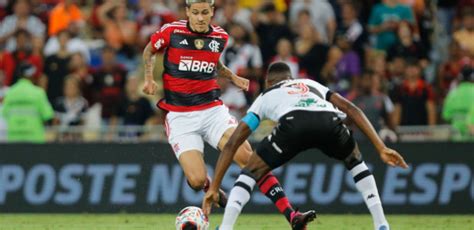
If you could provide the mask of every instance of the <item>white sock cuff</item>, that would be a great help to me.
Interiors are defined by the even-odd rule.
[[[236,183],[239,182],[245,183],[247,185],[251,188],[253,189],[253,187],[254,187],[256,183],[255,179],[251,177],[244,174],[241,174],[236,181]]]
[[[351,173],[353,177],[357,176],[360,173],[364,171],[369,170],[367,166],[363,160],[361,163],[360,163],[350,170]]]

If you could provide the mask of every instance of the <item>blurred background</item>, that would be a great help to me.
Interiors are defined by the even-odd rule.
[[[275,61],[284,61],[290,65],[294,78],[307,78],[315,80],[348,98],[364,111],[384,139],[391,142],[436,141],[474,141],[474,2],[470,0],[266,0],[259,1],[238,0],[217,0],[213,23],[224,27],[232,38],[222,56],[222,62],[239,75],[251,81],[250,92],[241,92],[226,80],[219,79],[222,89],[222,100],[239,119],[263,88],[266,66]],[[186,18],[184,1],[157,0],[0,0],[0,109],[0,142],[124,142],[165,141],[162,115],[155,105],[160,96],[147,97],[142,94],[143,70],[141,54],[151,35],[163,25],[172,21]],[[162,53],[157,60],[155,79],[161,81],[162,58]],[[270,123],[259,130],[255,138],[259,138],[272,128]],[[357,139],[364,139],[360,132],[355,132]]]
[[[161,95],[149,97],[142,94],[141,89],[144,80],[141,54],[151,34],[167,23],[186,18],[184,0],[0,0],[0,203],[0,229],[8,225],[15,229],[45,229],[36,226],[36,219],[28,215],[2,215],[6,213],[103,213],[144,212],[153,213],[146,228],[156,229],[156,223],[168,223],[171,229],[176,214],[185,206],[201,204],[203,194],[189,187],[166,139],[162,113],[155,105]],[[388,167],[381,162],[373,148],[354,126],[354,132],[365,159],[374,174],[386,212],[390,214],[467,214],[464,222],[455,220],[453,215],[423,219],[413,215],[413,224],[400,225],[409,216],[403,216],[393,225],[398,229],[418,229],[420,222],[428,229],[441,229],[439,221],[445,221],[446,226],[459,226],[444,229],[472,229],[474,190],[474,0],[216,0],[214,23],[226,29],[231,38],[221,61],[237,74],[250,80],[250,91],[242,92],[225,79],[218,79],[222,89],[222,99],[236,118],[242,118],[251,103],[262,90],[267,66],[274,61],[285,61],[291,68],[294,78],[308,78],[318,81],[349,99],[363,110],[384,140],[403,154],[410,166],[408,170]],[[287,165],[273,172],[280,180],[291,202],[303,210],[315,208],[324,213],[368,213],[351,177],[341,164],[314,150],[297,157]],[[108,225],[102,229],[121,228],[129,221],[120,215],[113,221],[91,221],[78,214],[76,222],[56,216],[42,216],[52,224],[47,229],[66,229],[70,226],[83,226],[75,229],[98,229],[97,223]],[[262,213],[277,213],[270,201],[257,191],[245,212]],[[241,170],[233,164],[223,181],[223,189],[229,192]],[[274,128],[272,123],[263,123],[250,139],[255,144]],[[219,152],[206,147],[205,156],[211,176]],[[161,84],[163,54],[157,54],[155,78]],[[278,223],[268,228],[277,230]],[[259,216],[255,222],[264,222]]]

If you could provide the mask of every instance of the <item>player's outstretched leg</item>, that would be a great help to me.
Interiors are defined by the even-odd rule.
[[[235,223],[243,208],[247,203],[250,199],[252,191],[256,183],[255,179],[253,177],[248,171],[242,170],[242,172],[236,181],[230,193],[228,203],[225,209],[224,217],[223,218],[222,223],[219,228],[219,230],[232,230]]]
[[[210,178],[207,174],[207,170],[202,155],[202,153],[196,150],[190,150],[192,151],[187,151],[180,154],[178,158],[187,180],[188,184],[193,190],[198,191],[203,190],[205,193],[209,187],[210,183]],[[227,202],[227,198],[225,193],[221,188],[219,191],[220,195],[220,199],[218,203],[220,207],[225,207]]]
[[[293,212],[296,213],[289,201],[284,191],[277,178],[270,172],[259,179],[257,184],[261,192],[271,200],[275,205],[279,211],[281,213],[285,216],[288,222],[291,222]]]
[[[345,159],[344,162],[346,167],[351,173],[354,179],[357,190],[361,193],[366,204],[372,216],[375,230],[389,230],[389,226],[387,221],[385,217],[383,209],[378,191],[375,180],[372,174],[365,163],[362,159],[360,152],[357,146],[356,146],[352,154]]]
[[[219,229],[222,230],[226,230],[233,229],[233,225],[234,225],[243,208],[250,199],[252,191],[258,180],[261,183],[260,187],[269,187],[270,192],[272,187],[281,187],[275,177],[269,173],[272,169],[256,154],[252,154],[249,164],[243,169],[234,186],[230,193],[227,208],[226,206],[224,217],[221,225]],[[297,211],[290,211],[290,221],[292,228],[296,230],[305,229],[306,225],[316,217],[315,211],[310,211],[305,213],[301,213]],[[283,202],[284,193],[279,193],[280,194],[273,197],[277,202]],[[266,183],[266,181],[273,180],[274,177],[275,181]],[[256,178],[260,178],[259,180],[254,179]],[[275,189],[276,191],[281,189]]]
[[[290,224],[292,220],[299,213],[294,210],[285,193],[277,178],[270,172],[269,172],[262,177],[258,177],[257,184],[261,192],[272,201],[277,208],[281,214],[283,214]],[[245,142],[237,151],[236,155],[234,160],[241,166],[247,165],[252,154],[252,150],[249,143]]]

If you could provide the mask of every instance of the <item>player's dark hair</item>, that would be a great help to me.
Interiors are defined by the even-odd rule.
[[[269,66],[267,73],[267,81],[275,83],[279,82],[283,80],[292,79],[290,67],[285,63],[283,62],[275,62]]]
[[[268,74],[289,74],[291,77],[291,72],[290,68],[286,63],[282,62],[275,62],[270,65],[268,69]]]

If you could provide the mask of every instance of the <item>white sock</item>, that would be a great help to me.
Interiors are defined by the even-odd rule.
[[[354,179],[356,186],[358,190],[362,195],[365,202],[372,216],[375,230],[378,230],[379,227],[383,225],[389,227],[388,223],[385,217],[383,209],[378,191],[375,180],[373,176],[364,162],[361,162],[353,168],[350,171]]]
[[[235,184],[230,193],[226,207],[223,219],[220,227],[218,228],[221,230],[232,230],[235,223],[243,208],[247,203],[250,199],[251,193],[256,183],[256,181],[251,177],[242,173],[237,180]]]

